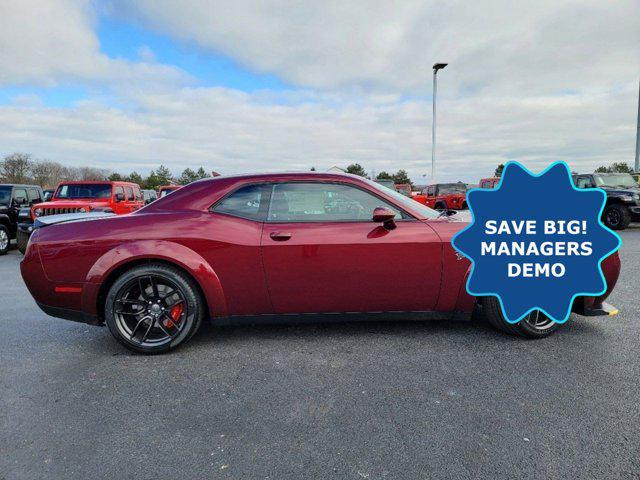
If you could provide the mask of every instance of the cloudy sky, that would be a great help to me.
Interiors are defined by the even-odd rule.
[[[519,1],[485,0],[466,1],[360,0],[287,1],[279,0],[103,0],[22,0],[0,2],[0,155],[20,151],[72,165],[91,165],[126,172],[147,172],[162,162],[176,172],[201,165],[225,173],[264,170],[325,168],[359,162],[369,171],[407,169],[416,183],[427,183],[431,160],[431,65],[437,61],[451,64],[439,74],[438,119],[438,180],[473,181],[491,174],[498,163],[517,159],[536,171],[561,158],[577,170],[586,171],[615,160],[633,163],[640,68],[640,0]]]

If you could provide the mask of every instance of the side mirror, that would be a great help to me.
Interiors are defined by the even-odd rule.
[[[120,202],[124,201],[125,197],[123,193],[116,193],[115,196],[115,200],[116,202]]]
[[[24,197],[16,197],[15,200],[15,204],[19,206],[25,205],[27,202],[26,198]]]
[[[372,220],[376,223],[382,223],[386,229],[391,230],[396,228],[395,217],[395,212],[385,207],[378,207],[374,209]]]
[[[44,202],[48,202],[52,197],[53,196],[52,193],[48,192],[44,194],[43,200]]]

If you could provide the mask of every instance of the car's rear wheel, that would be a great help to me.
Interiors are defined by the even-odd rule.
[[[10,237],[8,229],[4,225],[0,225],[0,255],[3,255],[7,253],[9,249],[10,243]]]
[[[626,229],[631,221],[631,214],[626,206],[618,204],[612,204],[605,208],[602,215],[604,224],[609,228],[613,230],[622,230]]]
[[[197,287],[191,278],[178,269],[164,264],[149,264],[135,267],[121,275],[110,288],[105,303],[105,319],[110,332],[118,341],[131,350],[143,353],[162,353],[175,348],[189,340],[198,329],[205,314],[204,304]]]
[[[494,328],[507,333],[528,338],[544,338],[556,332],[562,325],[554,321],[538,310],[533,311],[518,323],[512,324],[506,321],[503,315],[499,300],[495,297],[484,297],[482,303],[482,310],[486,319]]]

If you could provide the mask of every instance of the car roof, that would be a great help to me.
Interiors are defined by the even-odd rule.
[[[111,185],[121,185],[140,186],[137,184],[132,182],[122,181],[103,181],[86,180],[82,181],[65,181],[59,182],[58,186],[61,185],[75,185],[90,184]]]
[[[214,182],[231,180],[254,181],[268,181],[276,179],[281,180],[291,179],[304,180],[349,179],[369,180],[364,177],[347,173],[309,171],[276,171],[274,172],[262,172],[247,174],[228,175],[216,177],[207,178],[196,181],[199,182]]]
[[[16,184],[6,183],[4,184],[0,184],[0,187],[21,187],[38,188],[42,188],[38,185],[30,184]]]

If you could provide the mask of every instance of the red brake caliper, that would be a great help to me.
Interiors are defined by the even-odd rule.
[[[171,318],[166,320],[166,326],[170,328],[174,327],[180,320],[180,318],[184,310],[184,303],[180,303],[175,305],[170,309],[169,314]]]

